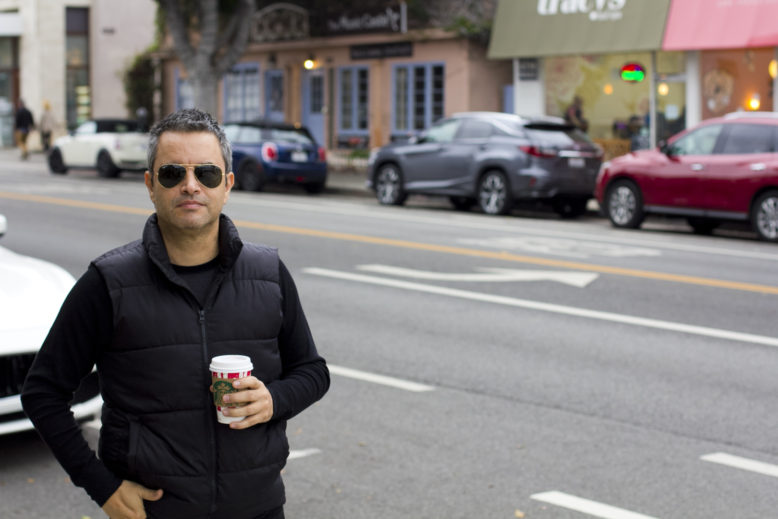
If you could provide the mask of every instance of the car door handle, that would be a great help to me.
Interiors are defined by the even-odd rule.
[[[694,163],[689,167],[694,171],[700,171],[704,169],[706,169],[705,168],[704,164],[700,163]]]
[[[753,171],[762,171],[766,169],[766,165],[763,163],[754,163],[749,166],[749,168]]]

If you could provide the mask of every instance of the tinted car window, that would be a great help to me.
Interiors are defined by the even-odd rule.
[[[757,124],[730,124],[721,150],[722,154],[742,154],[767,153],[775,151],[773,147],[773,127],[767,125]]]
[[[425,133],[424,140],[426,142],[449,142],[453,140],[453,138],[457,131],[461,122],[460,120],[450,119],[441,122],[433,126]]]
[[[487,138],[492,134],[493,128],[491,124],[485,121],[472,119],[470,120],[464,120],[457,134],[457,138],[462,139],[480,139]]]
[[[81,135],[88,134],[92,134],[96,132],[97,127],[97,123],[93,121],[88,121],[78,126],[75,133]]]
[[[525,129],[530,138],[534,141],[542,142],[546,146],[550,146],[562,148],[578,143],[592,144],[591,139],[584,133],[576,128],[567,126],[553,125],[526,125]]]
[[[102,132],[123,133],[134,132],[138,130],[137,122],[133,121],[97,121],[97,132]]]
[[[701,127],[689,133],[676,141],[670,147],[668,152],[672,155],[699,155],[712,154],[718,138],[722,131],[724,125],[716,124]]]
[[[269,139],[275,141],[279,141],[302,144],[309,145],[313,144],[312,138],[308,134],[301,130],[272,128],[265,132],[269,133]]]
[[[262,134],[261,129],[256,127],[250,126],[244,126],[240,128],[237,142],[251,144],[256,144],[262,141]]]

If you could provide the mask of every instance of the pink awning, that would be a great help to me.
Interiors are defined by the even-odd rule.
[[[662,48],[666,50],[695,50],[778,46],[778,0],[671,0]]]

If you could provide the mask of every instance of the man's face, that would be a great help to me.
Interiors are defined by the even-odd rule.
[[[154,170],[145,172],[145,182],[151,199],[155,207],[160,226],[167,231],[189,233],[206,230],[217,224],[220,213],[229,196],[234,180],[232,172],[225,172],[226,181],[214,188],[208,188],[199,183],[194,174],[193,166],[187,166],[186,175],[180,183],[170,188],[163,187],[156,176],[157,169],[164,164],[215,164],[225,171],[225,166],[217,137],[209,132],[164,132],[159,138],[157,155],[153,166]]]

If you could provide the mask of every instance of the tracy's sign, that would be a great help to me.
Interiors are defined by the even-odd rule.
[[[590,20],[594,21],[617,20],[622,18],[623,14],[622,10],[628,0],[538,0],[537,8],[538,14],[546,16],[551,15],[580,14],[587,14]]]

